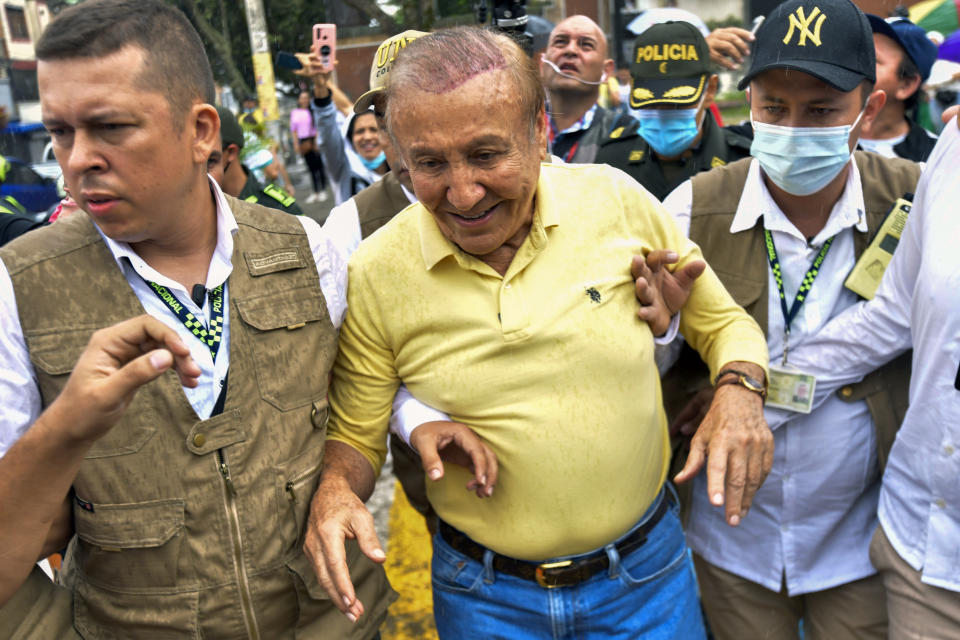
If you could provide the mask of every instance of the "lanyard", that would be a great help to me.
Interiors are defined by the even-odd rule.
[[[562,132],[558,132],[552,120],[549,116],[544,116],[547,118],[548,132],[548,142],[552,153],[556,138],[561,135],[563,135]],[[573,144],[566,154],[562,158],[564,162],[569,163],[577,151],[579,143],[579,138]],[[578,133],[584,134],[586,130],[582,128],[576,131],[570,132],[569,136]],[[586,113],[578,122],[581,126],[586,116]]]
[[[772,235],[768,229],[764,229],[767,255],[778,291],[784,320],[783,362],[784,366],[787,361],[789,332],[793,321],[799,312],[809,293],[819,272],[821,266],[836,236],[829,238],[823,245],[804,276],[792,305],[788,309],[783,282],[781,265],[776,251]]]
[[[223,327],[223,321],[222,308],[223,300],[222,296],[223,284],[208,292],[211,310],[211,318],[209,327],[204,327],[201,321],[188,311],[175,295],[165,287],[154,282],[146,280],[147,283],[158,297],[169,307],[188,330],[209,348],[213,360],[215,361],[220,346]]]

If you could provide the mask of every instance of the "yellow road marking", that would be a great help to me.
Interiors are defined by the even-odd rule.
[[[430,584],[430,569],[432,545],[423,517],[411,507],[398,481],[395,487],[394,499],[390,511],[388,552],[385,567],[389,580],[400,596],[389,608],[388,616],[381,630],[383,640],[437,640],[432,609],[432,596]]]

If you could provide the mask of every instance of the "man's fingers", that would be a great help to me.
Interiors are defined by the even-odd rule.
[[[496,480],[497,474],[496,458],[492,451],[481,442],[477,437],[470,442],[461,445],[470,457],[474,471],[474,478],[468,483],[467,488],[476,492],[478,497],[488,497],[492,495]]]
[[[746,451],[740,450],[730,453],[726,467],[726,475],[723,480],[725,488],[726,519],[729,525],[738,526],[741,519],[743,497],[746,491],[748,459],[750,454],[749,447]],[[708,463],[708,476],[711,470]]]
[[[695,260],[685,265],[680,269],[674,272],[674,276],[680,286],[689,291],[692,287],[694,281],[702,275],[706,268],[706,262],[701,260]]]
[[[635,285],[636,296],[641,305],[651,305],[655,299],[654,292],[649,283],[648,279],[644,277],[641,277],[636,280]]]
[[[689,452],[686,463],[683,468],[674,478],[674,482],[680,484],[688,481],[694,477],[700,470],[703,466],[705,459],[705,451],[702,442],[695,437],[691,443]]]
[[[728,452],[726,447],[718,443],[714,444],[708,453],[707,466],[707,489],[710,502],[715,506],[720,506],[724,504],[725,492],[725,483],[727,472]]]
[[[419,452],[424,470],[429,478],[434,481],[441,479],[444,474],[444,466],[439,454],[437,438],[431,437],[419,437],[414,444],[413,439],[411,435],[411,444],[413,444],[415,449]]]
[[[650,251],[646,256],[645,262],[647,266],[652,272],[656,273],[663,265],[676,263],[679,259],[678,254],[672,250],[663,249]]]
[[[109,382],[118,402],[125,400],[141,386],[157,378],[173,364],[174,359],[171,353],[164,349],[157,349],[131,361],[126,364],[110,377]]]

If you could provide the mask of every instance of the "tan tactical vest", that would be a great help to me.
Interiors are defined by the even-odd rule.
[[[748,158],[692,177],[693,196],[691,215],[690,238],[700,246],[705,258],[732,296],[758,323],[766,332],[768,317],[768,266],[762,224],[732,235],[729,230],[745,184],[751,159]],[[880,467],[884,467],[897,430],[907,410],[911,351],[864,378],[861,383],[844,387],[837,394],[848,403],[865,399],[875,424]],[[920,166],[911,161],[884,158],[874,154],[855,152],[855,158],[861,177],[869,233],[854,231],[855,255],[859,258],[897,198],[914,191],[920,172]],[[686,350],[680,361],[663,380],[665,404],[671,419],[685,403],[690,393],[710,385],[707,370],[694,352]]]
[[[398,213],[411,204],[394,172],[390,171],[382,178],[353,196],[356,205],[361,229],[361,237],[366,238],[389,221]]]
[[[336,332],[331,324],[307,238],[298,219],[228,197],[238,225],[228,286],[230,328],[229,376],[224,412],[207,420],[198,419],[173,371],[140,389],[120,422],[90,449],[74,483],[76,535],[68,553],[68,584],[74,589],[73,625],[84,638],[369,638],[375,634],[394,596],[381,567],[367,560],[354,545],[347,547],[353,581],[368,611],[356,626],[335,610],[320,587],[302,549],[309,506],[322,466],[327,415],[327,380],[336,351]],[[93,331],[144,312],[96,229],[80,212],[50,228],[31,233],[0,252],[14,284],[19,315],[45,407],[57,396]],[[31,637],[62,637],[40,626]]]

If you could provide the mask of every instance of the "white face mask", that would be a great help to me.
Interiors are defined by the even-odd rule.
[[[759,161],[765,173],[778,187],[793,195],[804,196],[816,193],[832,181],[849,161],[852,153],[849,146],[850,134],[857,125],[865,111],[866,105],[852,124],[832,127],[790,127],[769,124],[755,121],[751,115],[754,136],[750,154]]]

